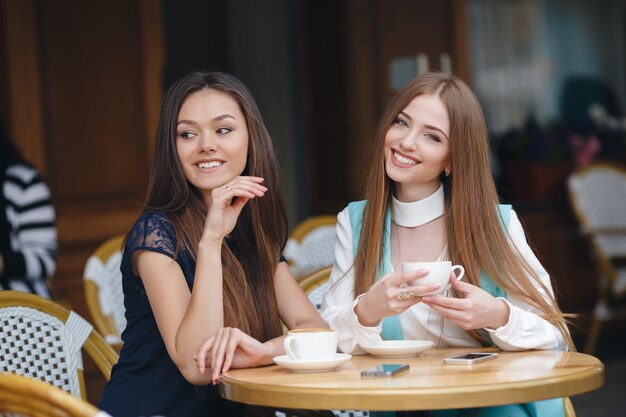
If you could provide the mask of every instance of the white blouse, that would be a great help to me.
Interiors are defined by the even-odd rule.
[[[357,301],[353,296],[354,279],[353,256],[353,238],[348,207],[338,214],[337,231],[337,240],[335,248],[335,262],[330,279],[330,285],[322,307],[322,316],[338,333],[339,347],[344,353],[361,354],[366,353],[360,348],[360,344],[371,344],[381,340],[382,322],[374,327],[365,327],[360,324],[354,311]],[[496,329],[483,329],[489,332],[493,342],[503,350],[550,349],[567,350],[567,344],[557,328],[547,321],[537,315],[538,311],[514,297],[509,297],[506,301],[511,309],[508,324]],[[475,347],[480,344],[460,327],[423,303],[418,303],[400,314],[400,324],[405,339],[426,340],[434,341],[436,346]],[[527,243],[522,226],[515,212],[511,211],[508,233],[511,242],[553,295],[549,276]],[[548,295],[536,284],[537,291],[548,301]]]

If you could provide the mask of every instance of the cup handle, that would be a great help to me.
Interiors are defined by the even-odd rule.
[[[296,345],[297,341],[295,337],[290,336],[286,336],[283,343],[284,344],[284,348],[287,354],[291,360],[299,360],[299,359],[296,353],[297,351]]]
[[[453,265],[451,269],[454,274],[454,272],[457,268],[460,272],[457,276],[456,272],[455,274],[457,278],[457,281],[459,281],[463,278],[464,274],[465,271],[463,266],[461,265]]]

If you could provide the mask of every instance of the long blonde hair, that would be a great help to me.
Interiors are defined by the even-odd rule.
[[[554,298],[535,272],[509,243],[506,231],[502,228],[497,211],[499,201],[490,168],[488,135],[481,107],[471,89],[458,78],[441,73],[426,73],[417,77],[397,93],[390,102],[379,123],[369,171],[365,186],[366,207],[363,215],[359,246],[354,263],[355,272],[354,295],[365,293],[376,280],[384,251],[384,222],[393,191],[393,182],[385,173],[385,137],[395,118],[417,96],[423,94],[437,94],[445,105],[450,119],[450,159],[453,173],[449,177],[442,174],[441,178],[444,188],[446,234],[449,259],[455,264],[465,265],[465,281],[480,286],[480,274],[483,270],[496,285],[507,293],[541,312],[541,316],[556,326],[567,342],[571,351],[575,349],[564,318],[571,316],[561,313]],[[482,343],[487,342],[475,331],[468,331],[474,338]]]

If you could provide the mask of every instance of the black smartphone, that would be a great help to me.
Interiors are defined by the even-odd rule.
[[[445,364],[464,364],[469,365],[473,364],[498,357],[498,353],[470,353],[464,355],[453,357],[443,359]]]
[[[375,367],[366,369],[361,372],[361,377],[384,377],[393,376],[405,371],[409,370],[410,366],[407,364],[380,364]]]

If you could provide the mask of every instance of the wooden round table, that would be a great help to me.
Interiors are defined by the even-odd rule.
[[[477,407],[527,402],[574,395],[593,390],[604,384],[604,366],[596,357],[579,353],[546,351],[502,352],[498,358],[473,365],[448,365],[443,363],[443,358],[471,352],[477,349],[453,348],[449,349],[432,349],[412,358],[380,358],[368,355],[356,356],[334,371],[315,373],[300,373],[291,371],[276,365],[257,368],[229,370],[224,376],[219,386],[219,392],[222,397],[233,401],[263,406],[308,409],[423,410]],[[361,378],[360,371],[382,363],[405,363],[410,365],[410,370],[393,377],[379,378]]]

